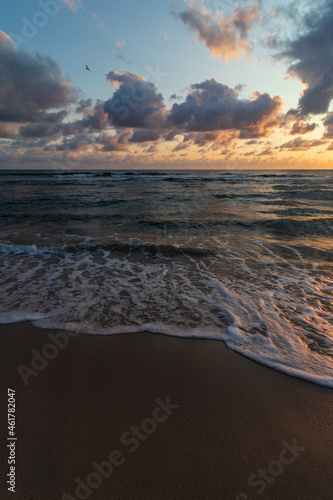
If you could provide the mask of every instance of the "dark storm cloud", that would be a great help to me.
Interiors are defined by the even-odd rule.
[[[39,53],[31,54],[22,48],[18,48],[4,32],[0,30],[0,121],[13,122],[38,122],[44,119],[46,111],[53,108],[62,108],[76,101],[76,91],[68,80],[62,75],[60,65],[49,56]],[[43,111],[44,115],[40,116]]]
[[[104,112],[108,114],[109,120],[112,125],[116,127],[123,127],[146,128],[150,129],[161,128],[164,126],[164,117],[166,113],[166,109],[164,105],[163,97],[157,90],[156,86],[152,83],[141,79],[143,77],[135,78],[139,76],[125,71],[123,75],[114,75],[118,72],[110,72],[107,78],[111,82],[121,82],[121,84],[110,99],[104,103]]]
[[[333,4],[332,0],[316,3],[311,12],[307,12],[302,21],[304,28],[301,34],[294,39],[285,43],[285,47],[276,57],[282,59],[286,59],[291,62],[288,70],[288,74],[298,78],[305,84],[306,88],[302,93],[298,105],[298,111],[301,116],[306,116],[310,114],[319,114],[324,113],[328,110],[330,103],[333,98]]]
[[[78,104],[78,105],[75,110],[76,113],[84,113],[87,109],[92,107],[92,99],[90,98],[88,99],[81,99]]]
[[[38,113],[35,120],[30,120],[33,122],[27,125],[20,126],[19,131],[19,136],[23,138],[28,138],[49,137],[53,136],[59,133],[63,125],[62,123],[63,119],[67,116],[67,111],[63,110],[56,113],[48,113],[44,112]]]
[[[190,92],[183,103],[173,105],[168,116],[168,126],[190,132],[228,130],[236,129],[241,131],[242,138],[260,137],[268,135],[270,129],[277,126],[281,122],[280,112],[283,102],[279,96],[272,97],[267,94],[254,93],[252,99],[239,99],[235,89],[211,79],[191,86]]]
[[[218,137],[218,132],[202,132],[198,133],[194,133],[186,134],[184,137],[184,142],[191,142],[195,145],[201,147],[205,146],[206,144],[211,143],[216,141]]]
[[[59,132],[60,125],[52,123],[40,123],[38,124],[32,124],[20,127],[19,132],[20,137],[30,138],[49,137],[53,136]]]
[[[22,137],[30,138],[43,137],[50,137],[58,135],[62,135],[66,136],[102,130],[106,127],[108,115],[103,112],[104,101],[97,101],[94,107],[90,106],[91,102],[90,99],[85,102],[89,103],[89,107],[86,107],[80,102],[79,109],[83,109],[85,115],[82,119],[64,123],[62,122],[63,118],[67,115],[67,111],[51,114],[42,114],[38,115],[40,123],[30,123],[29,125],[21,126],[19,129],[19,135]]]
[[[88,112],[84,118],[81,121],[82,126],[84,129],[101,130],[105,128],[107,124],[108,116],[106,112],[105,114],[104,107],[104,101],[99,100],[98,99],[94,107],[95,108],[91,108],[91,112]]]
[[[326,128],[325,135],[324,133],[324,138],[333,138],[333,112],[332,112],[328,114],[323,121],[323,123]]]
[[[157,131],[153,130],[136,130],[131,137],[130,136],[129,142],[140,143],[146,142],[155,141],[159,139],[159,134]]]
[[[164,131],[164,140],[169,141],[174,139],[178,134],[198,132],[206,133],[230,130],[240,130],[242,138],[249,138],[265,136],[269,134],[271,129],[278,126],[282,119],[281,111],[282,101],[279,96],[272,97],[268,94],[253,93],[252,99],[239,99],[237,90],[221,83],[213,79],[191,85],[189,92],[183,102],[173,104],[171,111],[165,108],[162,95],[158,93],[154,84],[138,79],[138,75],[126,72],[122,75],[116,72],[110,72],[108,80],[121,84],[110,99],[105,102],[103,110],[108,114],[110,124],[116,127],[142,129],[134,134],[130,142],[143,142],[150,138],[156,141]],[[205,136],[191,137],[193,144],[214,141],[217,136],[212,134]],[[150,131],[143,135],[142,128]]]
[[[182,99],[182,96],[177,96],[176,92],[175,94],[174,92],[170,97],[169,99],[172,100],[178,100]]]

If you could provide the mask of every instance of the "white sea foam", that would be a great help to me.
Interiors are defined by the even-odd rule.
[[[84,333],[106,335],[144,331],[169,335],[223,340],[228,347],[254,360],[281,371],[329,387],[333,387],[333,316],[331,307],[332,289],[329,279],[318,284],[316,275],[294,251],[295,261],[290,263],[262,242],[248,240],[245,250],[219,247],[219,252],[199,260],[185,252],[176,258],[166,256],[159,250],[152,259],[149,252],[130,251],[121,256],[107,249],[79,249],[69,252],[64,247],[38,248],[33,245],[1,245],[0,252],[3,262],[0,322],[7,323],[27,320],[42,328],[60,328]],[[297,261],[304,267],[296,267]],[[254,252],[259,248],[260,255]]]

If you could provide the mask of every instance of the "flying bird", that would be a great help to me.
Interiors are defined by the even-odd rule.
[[[86,66],[86,70],[91,71],[87,65]]]

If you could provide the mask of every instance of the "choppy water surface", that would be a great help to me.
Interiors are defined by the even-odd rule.
[[[123,171],[101,172],[1,171],[0,230],[0,323],[31,320],[36,326],[72,330],[82,333],[105,334],[147,331],[185,337],[213,338],[222,340],[232,349],[269,366],[333,388],[333,171],[216,171]]]

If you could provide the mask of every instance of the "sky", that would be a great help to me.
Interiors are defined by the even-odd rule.
[[[2,11],[0,27],[0,168],[32,168],[75,169],[134,168],[269,169],[332,168],[333,136],[333,0],[308,1],[186,0],[137,1],[79,0],[11,0]]]

